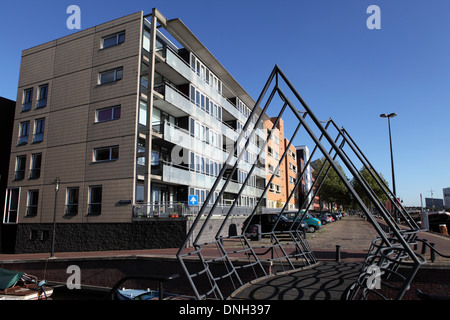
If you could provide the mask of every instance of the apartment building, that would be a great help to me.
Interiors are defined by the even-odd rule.
[[[295,187],[296,182],[298,178],[296,149],[291,143],[289,146],[289,140],[285,138],[284,129],[284,122],[281,117],[275,126],[276,118],[271,118],[264,121],[267,137],[270,137],[267,142],[266,151],[267,151],[266,160],[267,180],[269,181],[272,175],[274,175],[270,183],[267,195],[267,208],[282,208],[288,201],[287,209],[293,209],[298,208],[298,202],[297,191],[291,198],[290,195]],[[286,149],[288,149],[285,157],[280,164],[280,160]],[[269,131],[273,131],[271,135]]]
[[[304,174],[298,178],[301,179],[301,185],[297,188],[298,194],[299,204],[304,203],[303,208],[309,204],[309,210],[320,211],[320,204],[319,197],[314,195],[316,189],[315,187],[311,190],[314,181],[313,174],[313,169],[311,165],[307,165],[309,161],[310,157],[310,153],[309,149],[305,144],[300,146],[296,146],[297,166],[299,172],[299,176],[302,172]]]
[[[17,225],[16,252],[49,251],[53,223],[56,223],[56,251],[131,249],[178,246],[184,238],[188,216],[198,208],[187,203],[189,195],[197,195],[198,205],[202,205],[232,149],[237,149],[233,159],[245,151],[243,159],[219,201],[224,207],[237,200],[240,208],[252,207],[261,196],[266,176],[264,167],[257,167],[240,198],[235,198],[260,150],[265,133],[263,128],[252,128],[261,109],[255,114],[245,135],[256,129],[246,150],[242,145],[233,148],[255,104],[250,96],[196,37],[179,19],[168,20],[155,8],[150,16],[138,12],[23,51],[20,72],[3,223]],[[210,202],[218,198],[223,184],[219,184]],[[225,177],[232,172],[226,167]]]

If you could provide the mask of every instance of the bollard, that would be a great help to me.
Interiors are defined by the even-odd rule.
[[[422,247],[421,254],[425,254],[426,252],[427,243],[427,239],[423,239],[423,243]]]
[[[435,248],[434,250],[435,243],[430,243],[431,249],[430,247],[430,252],[431,262],[435,262],[436,257],[435,252]]]
[[[336,245],[336,260],[337,262],[341,262],[340,246],[341,245]]]

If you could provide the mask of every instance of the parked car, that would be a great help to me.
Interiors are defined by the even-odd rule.
[[[337,221],[341,219],[341,215],[337,213],[332,213],[334,212],[330,213],[329,214],[333,217],[334,221]]]
[[[307,230],[307,232],[312,233],[316,232],[315,231],[320,229],[322,225],[320,220],[311,216],[309,213],[307,213],[304,220],[307,224],[308,225]]]
[[[322,224],[320,220],[314,217],[311,214],[307,213],[306,214],[302,222],[306,222],[307,226],[306,231],[310,233],[313,233],[321,228]],[[295,215],[299,211],[287,211],[284,213],[288,219],[293,220]],[[305,210],[301,210],[300,214],[296,217],[299,221],[302,217]]]
[[[266,233],[272,231],[277,220],[279,216],[279,213],[257,213],[252,217],[248,217],[244,222],[242,228],[242,232],[245,230],[246,226],[255,225],[261,225],[261,233]],[[286,216],[282,215],[280,219],[275,228],[275,231],[286,231],[292,229],[294,230],[298,228],[300,230],[306,230],[308,226],[307,223],[302,221],[302,222],[299,228],[297,223],[292,226],[292,220],[289,220]],[[247,233],[252,232],[248,228]]]
[[[322,213],[318,212],[320,213],[315,213],[313,214],[315,218],[319,219],[321,221],[322,225],[327,225],[325,224],[330,223],[334,220],[333,219],[331,216],[324,213]]]

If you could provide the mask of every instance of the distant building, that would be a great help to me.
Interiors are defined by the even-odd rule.
[[[299,179],[301,179],[301,185],[297,188],[299,203],[300,206],[303,202],[306,205],[310,204],[309,206],[309,210],[320,210],[320,203],[318,195],[312,201],[315,191],[315,187],[310,193],[309,191],[313,184],[313,169],[311,165],[305,166],[308,163],[310,155],[309,154],[309,150],[307,146],[303,145],[304,146],[296,146],[297,165],[299,174]],[[300,176],[301,172],[304,175]]]
[[[289,140],[285,138],[284,131],[284,123],[282,119],[278,122],[277,127],[273,128],[277,118],[272,118],[265,121],[264,125],[267,131],[267,137],[269,134],[270,130],[274,130],[267,144],[266,149],[267,153],[266,158],[266,166],[267,180],[268,182],[273,174],[274,176],[270,184],[267,196],[267,208],[280,208],[288,202],[286,209],[293,209],[297,208],[296,199],[295,194],[289,199],[291,193],[295,186],[297,179],[297,164],[295,147],[291,144],[285,157],[278,166],[281,158],[289,144]]]
[[[444,207],[446,208],[450,208],[450,187],[446,188],[443,188]]]
[[[429,198],[425,198],[425,205],[426,209],[433,210],[441,210],[444,208],[443,199]]]

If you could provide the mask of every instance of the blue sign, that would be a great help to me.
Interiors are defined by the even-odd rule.
[[[189,195],[188,198],[188,204],[189,206],[193,206],[198,205],[198,196],[196,195]]]

